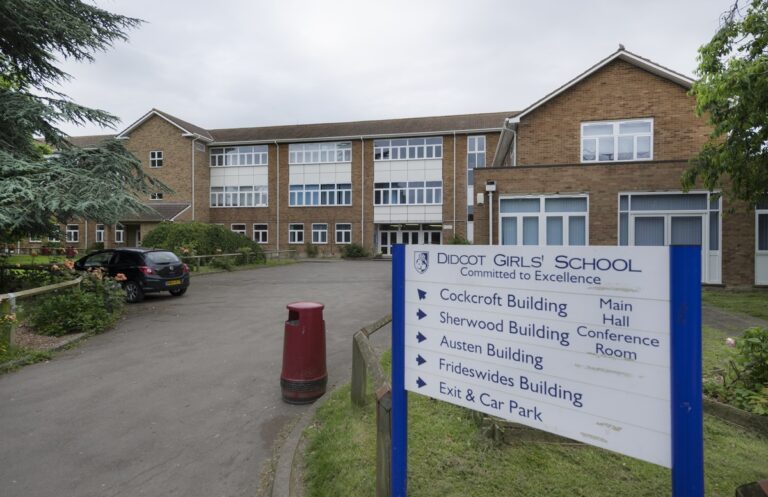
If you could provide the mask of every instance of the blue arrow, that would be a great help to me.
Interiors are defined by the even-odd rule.
[[[420,320],[427,316],[426,312],[425,314],[421,309],[418,309],[417,316],[419,320]]]
[[[420,343],[427,339],[426,338],[421,332],[417,332],[417,336],[416,337],[419,343]]]
[[[421,388],[425,386],[426,384],[426,382],[419,377],[418,376],[417,383],[416,381],[418,388]]]
[[[427,362],[420,354],[418,354],[416,360],[419,366]]]
[[[423,300],[425,299],[427,294],[426,291],[419,289],[417,289],[419,300]]]

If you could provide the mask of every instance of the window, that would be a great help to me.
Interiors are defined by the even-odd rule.
[[[65,238],[67,243],[75,243],[79,242],[79,226],[75,224],[73,225],[71,224],[66,226]]]
[[[105,239],[105,225],[103,224],[96,224],[95,231],[95,241],[98,243],[104,243]]]
[[[289,144],[289,164],[309,164],[324,163],[351,162],[351,142],[338,142],[334,143],[311,143]]]
[[[41,237],[37,236],[32,236],[29,238],[29,242],[32,243],[41,243]]]
[[[246,236],[246,225],[244,224],[231,224],[231,231],[238,234],[245,236]]]
[[[210,167],[233,166],[254,166],[267,165],[268,161],[268,145],[258,145],[256,146],[243,146],[216,148],[210,148]]]
[[[303,224],[289,224],[289,244],[299,244],[304,243],[304,229]]]
[[[163,198],[164,194],[161,192],[150,193],[150,200],[163,200]]]
[[[149,160],[150,164],[150,168],[159,168],[163,166],[163,151],[150,151],[150,158]]]
[[[499,208],[499,220],[502,245],[523,245],[580,246],[587,245],[588,237],[588,200],[586,196],[552,196],[548,197],[501,198]]]
[[[467,139],[467,167],[471,178],[473,168],[478,168],[485,167],[485,155],[486,145],[485,136],[469,136]],[[468,182],[468,184],[473,184],[473,182]]]
[[[312,224],[312,244],[327,244],[327,239],[328,225],[324,223],[318,224]]]
[[[253,224],[253,240],[258,243],[264,244],[268,243],[268,224]]]
[[[442,137],[430,137],[428,138],[420,138],[377,140],[374,141],[374,160],[392,160],[427,159],[442,159]]]
[[[442,181],[417,181],[413,182],[374,183],[374,205],[438,205],[442,204]]]
[[[352,205],[351,199],[352,187],[350,182],[345,184],[331,184],[297,185],[290,185],[289,190],[289,206],[331,206]]]
[[[335,225],[335,236],[336,244],[350,244],[351,242],[352,225],[349,223],[340,223]]]
[[[125,237],[125,233],[124,226],[121,224],[116,224],[114,233],[115,243],[124,243]]]
[[[582,162],[606,162],[644,160],[651,160],[653,156],[652,150],[653,120],[649,119],[624,121],[581,123],[581,154]]]
[[[268,186],[236,186],[216,187],[212,186],[210,189],[210,203],[211,207],[266,207],[268,204]]]

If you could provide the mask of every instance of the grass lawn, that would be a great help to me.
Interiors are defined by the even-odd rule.
[[[9,265],[13,265],[17,264],[24,265],[38,264],[61,263],[67,258],[63,255],[55,255],[49,256],[39,255],[34,257],[27,255],[13,255],[8,258],[6,264]]]
[[[761,319],[768,320],[768,291],[763,291],[755,290],[742,292],[738,291],[705,290],[701,293],[703,302],[709,304],[728,310],[747,314]]]
[[[468,410],[411,393],[409,401],[409,495],[416,497],[493,497],[504,495],[562,497],[671,496],[671,473],[667,469],[597,448],[576,443],[517,442],[510,445],[496,444],[484,437]],[[373,401],[363,409],[351,405],[349,385],[336,390],[318,411],[314,423],[305,430],[307,441],[305,480],[308,497],[336,495],[374,496],[375,492],[375,411]],[[737,486],[768,477],[768,438],[736,427],[712,416],[705,415],[704,422],[706,496],[711,497],[732,497]],[[725,362],[733,351],[725,345],[726,334],[707,327],[703,331],[704,375]],[[381,363],[388,369],[391,359],[386,353]]]
[[[231,266],[231,271],[254,269],[266,267],[279,266],[292,264],[298,262],[293,259],[270,259],[263,263],[257,263],[241,265],[235,265]],[[201,266],[197,269],[192,271],[192,275],[199,274],[214,272],[226,271],[220,267],[217,267],[210,265],[205,266]]]

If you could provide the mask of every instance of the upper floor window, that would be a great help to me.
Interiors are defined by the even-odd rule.
[[[264,207],[268,205],[268,186],[236,186],[216,187],[212,186],[210,189],[210,207]]]
[[[581,154],[582,162],[611,162],[620,161],[651,160],[653,156],[652,146],[653,128],[653,119],[638,119],[636,120],[581,123]]]
[[[289,145],[289,164],[309,164],[322,163],[351,162],[351,142],[337,142],[333,143],[302,143]]]
[[[289,196],[289,206],[336,206],[351,205],[352,187],[351,183],[339,184],[290,185]]]
[[[150,168],[159,168],[163,166],[163,151],[150,151],[149,164]]]
[[[393,182],[389,183],[383,182],[374,184],[374,205],[431,205],[442,204],[442,181],[416,181],[414,182]]]
[[[478,167],[485,167],[485,161],[486,143],[485,136],[469,136],[467,140],[467,163],[469,170]]]
[[[390,139],[374,141],[374,160],[398,160],[421,159],[442,159],[442,137],[429,137],[427,138]]]
[[[210,167],[225,166],[248,166],[267,165],[268,159],[268,145],[258,145],[256,146],[242,146],[215,148],[210,148]]]

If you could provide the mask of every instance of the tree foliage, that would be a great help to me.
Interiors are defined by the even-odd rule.
[[[747,6],[740,6],[737,1],[723,17],[720,27],[710,42],[700,48],[697,73],[699,80],[693,85],[692,93],[697,99],[696,110],[699,115],[707,115],[713,127],[709,140],[683,176],[683,184],[690,189],[699,178],[709,190],[721,188],[729,198],[743,200],[753,206],[768,189],[768,0],[754,0]]]
[[[57,127],[64,122],[79,124],[93,123],[112,127],[119,120],[107,112],[82,106],[72,101],[55,88],[71,77],[56,65],[58,58],[93,62],[95,52],[107,50],[114,42],[127,40],[126,31],[140,24],[140,20],[114,14],[76,0],[2,0],[0,8],[0,235],[7,240],[26,235],[37,235],[54,232],[55,224],[83,217],[110,223],[117,222],[122,213],[144,209],[136,194],[152,191],[168,191],[166,186],[143,174],[140,163],[118,142],[108,142],[95,149],[83,150],[69,146],[66,135]],[[40,147],[40,139],[60,152],[51,157],[45,155],[45,147]]]

